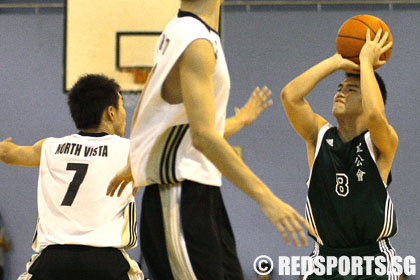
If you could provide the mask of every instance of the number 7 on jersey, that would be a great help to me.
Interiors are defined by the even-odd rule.
[[[76,171],[75,172],[74,177],[70,183],[64,198],[61,204],[63,206],[71,206],[79,189],[80,186],[84,179],[88,169],[88,164],[76,163],[68,163],[67,166],[66,170]]]

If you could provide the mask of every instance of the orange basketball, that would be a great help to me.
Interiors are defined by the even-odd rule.
[[[393,40],[390,30],[386,24],[380,19],[376,17],[369,15],[358,15],[347,20],[340,28],[337,35],[336,42],[336,46],[337,52],[341,54],[343,58],[349,59],[358,64],[360,64],[359,57],[360,51],[365,43],[366,39],[366,29],[369,28],[371,32],[370,31],[370,35],[372,40],[376,36],[376,32],[382,27],[383,33],[388,32],[389,34],[387,41],[385,45]],[[386,61],[390,58],[392,51],[392,46],[388,51],[381,55],[380,59]]]

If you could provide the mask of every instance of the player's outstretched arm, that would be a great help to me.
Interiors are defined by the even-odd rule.
[[[224,138],[228,138],[237,132],[244,127],[249,125],[253,123],[259,116],[262,112],[274,103],[270,97],[272,93],[266,86],[262,90],[258,87],[254,89],[254,90],[246,104],[240,109],[235,107],[235,116],[232,117],[226,120],[224,135]]]
[[[35,167],[40,165],[41,150],[43,142],[46,140],[44,139],[39,141],[32,146],[20,146],[12,143],[12,138],[8,138],[0,142],[0,161],[6,164],[13,165],[25,166],[30,167]]]
[[[299,239],[306,245],[307,241],[303,228],[311,229],[304,219],[291,207],[277,198],[265,184],[248,168],[223,137],[216,132],[215,125],[215,110],[212,75],[215,65],[215,59],[211,43],[205,40],[196,40],[188,47],[178,61],[175,67],[179,67],[182,97],[190,125],[190,131],[194,147],[205,155],[221,172],[228,180],[259,203],[262,210],[266,216],[278,229],[282,234],[287,242],[289,242],[286,232],[291,236],[297,246],[301,244]]]
[[[368,126],[371,136],[372,142],[379,151],[380,156],[386,161],[390,168],[393,159],[398,145],[398,137],[395,131],[388,122],[385,113],[385,108],[379,86],[374,73],[373,66],[382,65],[387,61],[381,61],[380,56],[391,48],[392,42],[385,45],[389,34],[387,32],[381,37],[382,33],[382,29],[379,29],[374,39],[369,38],[371,37],[368,29],[366,33],[366,42],[360,53],[361,75],[361,89],[363,109],[367,116]],[[389,172],[385,172],[386,176],[382,175],[384,180]]]

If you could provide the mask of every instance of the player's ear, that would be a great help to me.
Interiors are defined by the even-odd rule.
[[[109,106],[105,109],[104,113],[107,120],[108,119],[112,121],[114,119],[115,115],[115,108],[113,106]]]

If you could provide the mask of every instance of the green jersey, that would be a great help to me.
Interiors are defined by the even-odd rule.
[[[365,132],[346,143],[342,142],[336,128],[327,123],[319,132],[313,165],[308,183],[308,193],[306,207],[306,218],[315,230],[317,236],[312,236],[319,244],[333,248],[349,248],[360,247],[393,236],[397,233],[397,221],[394,210],[393,204],[387,191],[387,187],[391,182],[391,173],[387,183],[383,182],[377,167],[373,146],[369,131]]]

